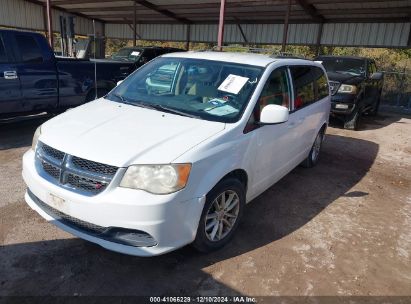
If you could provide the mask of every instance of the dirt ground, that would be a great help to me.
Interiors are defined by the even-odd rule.
[[[337,124],[329,128],[319,165],[312,169],[297,168],[247,206],[243,220],[232,243],[220,251],[206,255],[198,253],[189,246],[172,253],[152,258],[140,258],[113,253],[61,231],[44,220],[26,205],[23,198],[25,187],[21,177],[21,157],[29,147],[34,130],[45,119],[38,119],[0,125],[0,296],[9,295],[146,295],[150,296],[189,295],[241,295],[260,296],[264,295],[369,296],[411,296],[411,118],[384,113],[376,118],[365,118],[360,132],[344,130]]]

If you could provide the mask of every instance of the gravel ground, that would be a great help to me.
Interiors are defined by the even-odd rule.
[[[113,253],[61,231],[44,220],[26,205],[23,198],[25,187],[21,177],[21,159],[24,152],[29,148],[34,129],[47,118],[26,120],[0,125],[0,295],[237,295],[260,296],[264,295],[373,296],[411,295],[411,118],[385,113],[376,118],[364,118],[361,132],[342,130],[338,124],[329,128],[319,164],[313,169],[297,168],[247,206],[243,220],[232,243],[220,251],[206,255],[198,253],[188,246],[170,254],[152,258],[140,258]]]

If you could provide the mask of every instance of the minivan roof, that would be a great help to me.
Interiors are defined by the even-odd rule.
[[[190,51],[188,52],[182,52],[170,53],[162,55],[162,57],[174,57],[183,58],[200,59],[220,61],[243,64],[247,64],[257,66],[265,67],[269,64],[273,62],[280,61],[289,61],[291,60],[296,63],[306,64],[311,61],[312,65],[317,65],[312,61],[301,59],[290,58],[288,57],[280,58],[272,57],[268,55],[252,53],[238,52],[229,52],[207,51]]]

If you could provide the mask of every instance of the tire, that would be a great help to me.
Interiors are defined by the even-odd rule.
[[[347,117],[344,123],[344,129],[353,130],[358,130],[360,121],[361,111],[358,109],[356,109],[352,114]]]
[[[220,249],[228,243],[232,238],[240,222],[245,204],[245,187],[238,179],[232,178],[227,178],[218,183],[206,196],[206,200],[197,230],[196,238],[192,244],[194,248],[201,252],[209,252]],[[217,210],[217,206],[221,206],[223,194],[224,195],[226,204],[225,208],[220,211]],[[233,197],[229,201],[231,194]],[[237,204],[233,203],[237,200]],[[226,215],[230,213],[230,217]],[[216,213],[221,212],[220,215]]]
[[[322,128],[318,133],[315,139],[311,149],[307,157],[301,164],[302,167],[309,168],[314,167],[318,162],[323,140],[324,138],[324,131]]]

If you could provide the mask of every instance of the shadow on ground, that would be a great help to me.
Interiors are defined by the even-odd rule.
[[[359,127],[359,131],[370,130],[374,130],[378,129],[383,128],[391,124],[397,123],[401,123],[401,116],[397,114],[392,114],[383,112],[385,113],[380,113],[376,116],[362,115],[360,121]],[[334,117],[330,117],[330,125],[334,127],[342,129],[344,124],[342,120]]]
[[[39,116],[27,117],[22,117],[9,120],[0,120],[0,151],[10,149],[31,146],[33,136],[36,129],[39,126],[51,117],[50,115],[37,115]]]
[[[253,201],[247,205],[242,222],[232,242],[221,250],[210,254],[199,254],[189,246],[163,256],[148,258],[132,257],[111,252],[90,243],[77,239],[55,240],[0,246],[0,295],[98,295],[235,295],[241,293],[207,274],[207,267],[239,256],[273,243],[303,227],[329,205],[341,196],[368,195],[350,190],[366,175],[375,160],[378,150],[378,145],[369,141],[333,135],[327,135],[319,164],[311,169],[297,168]],[[35,129],[35,124],[29,124],[27,128],[30,132]],[[5,219],[4,225],[13,224],[13,219]],[[275,263],[277,257],[273,256],[269,261]],[[24,135],[17,134],[23,139],[19,142],[24,142]]]

